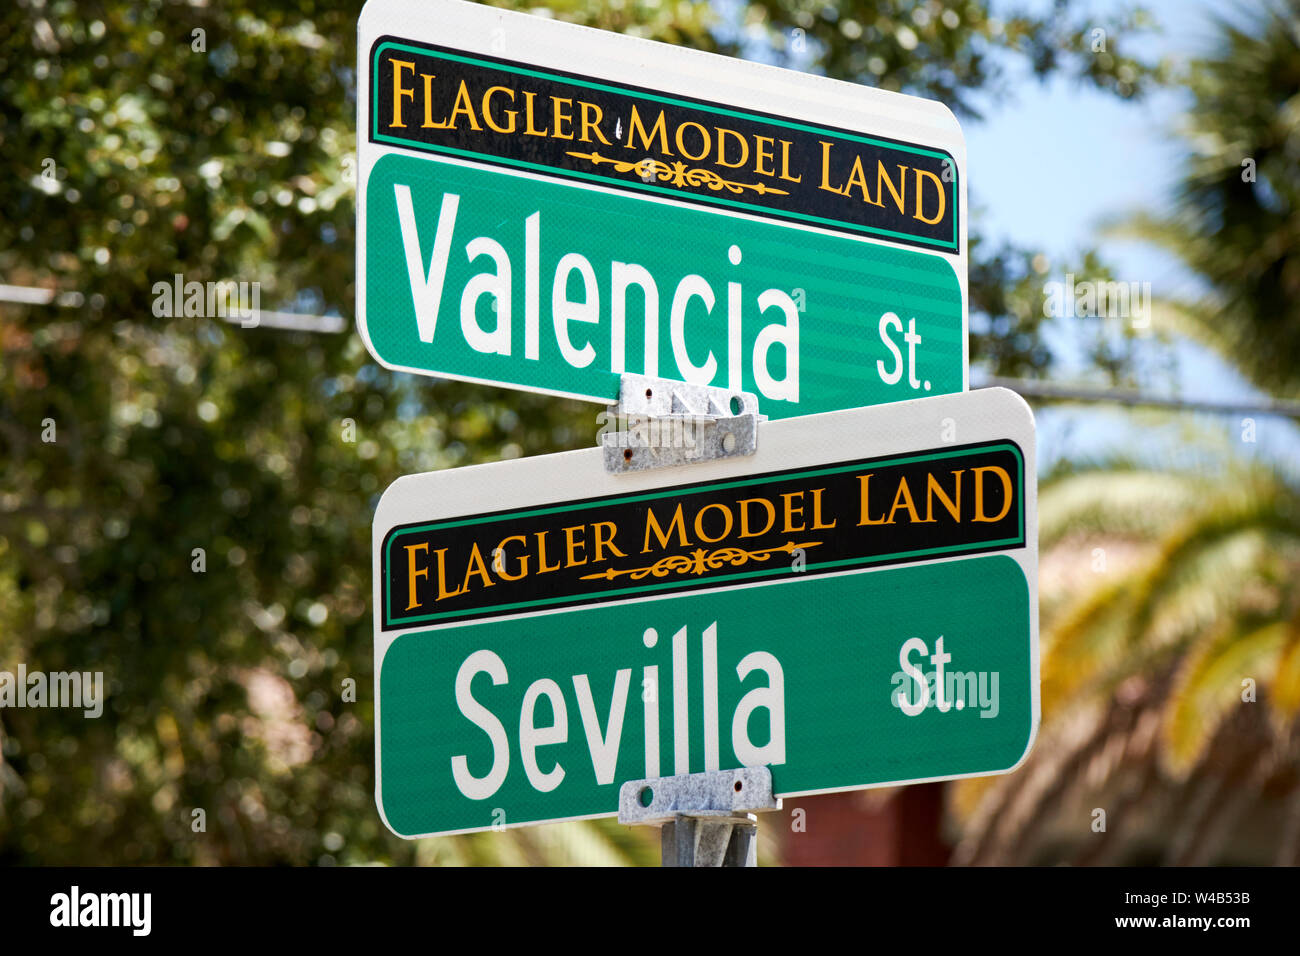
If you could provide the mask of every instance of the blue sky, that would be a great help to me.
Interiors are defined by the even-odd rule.
[[[1076,252],[1096,239],[1096,229],[1108,219],[1148,206],[1174,183],[1182,153],[1181,143],[1172,135],[1189,100],[1181,90],[1163,90],[1138,103],[1125,102],[1073,80],[1057,77],[1044,84],[1027,77],[1012,100],[990,108],[984,121],[965,124],[975,214],[982,230],[993,237],[1007,237],[1044,250],[1055,258]],[[1161,31],[1109,39],[1117,48],[1147,58],[1170,56],[1181,61],[1210,42],[1204,3],[1199,0],[1163,0],[1145,5],[1162,24]],[[1172,264],[1137,246],[1129,246],[1130,270],[1149,280]],[[1100,13],[1125,6],[1117,3],[1095,3],[1090,8]],[[1018,162],[1007,163],[1009,150],[1015,149]]]
[[[1185,149],[1176,134],[1190,98],[1180,89],[1164,90],[1139,103],[1128,103],[1065,78],[1042,84],[1028,76],[1013,99],[988,108],[984,121],[965,124],[973,225],[986,235],[1045,251],[1054,262],[1075,260],[1084,248],[1096,246],[1119,279],[1150,283],[1154,296],[1194,296],[1200,285],[1174,259],[1151,247],[1103,235],[1103,226],[1138,209],[1159,210],[1169,199]],[[1195,466],[1207,450],[1216,449],[1300,467],[1300,429],[1282,418],[1256,417],[1256,445],[1243,443],[1240,417],[1156,413],[1094,405],[1075,409],[1051,408],[1040,413],[1040,459],[1046,466],[1062,455],[1104,458],[1110,451],[1142,457],[1159,466],[1179,461]],[[1153,371],[1143,376],[1145,390],[1214,400],[1247,401],[1260,396],[1230,368],[1206,351],[1184,342],[1171,347],[1153,343],[1146,353]],[[1118,46],[1146,57],[1169,57],[1178,65],[1213,46],[1215,5],[1199,0],[1157,0],[1145,4],[1160,28],[1140,36],[1109,38]],[[1086,8],[1100,18],[1126,4],[1098,1]]]

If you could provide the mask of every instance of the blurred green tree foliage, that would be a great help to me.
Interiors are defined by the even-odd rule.
[[[596,407],[480,387],[390,374],[370,361],[357,335],[246,329],[214,319],[154,316],[152,285],[169,279],[259,281],[263,307],[352,316],[355,3],[272,0],[9,1],[0,15],[0,282],[55,290],[59,305],[0,305],[0,669],[104,671],[110,698],[98,721],[66,709],[0,712],[0,863],[265,863],[652,859],[656,854],[612,825],[575,831],[573,854],[529,832],[411,846],[387,835],[373,807],[370,522],[374,500],[398,474],[592,444]],[[766,0],[742,5],[626,0],[604,4],[559,0],[542,13],[648,38],[802,66],[859,82],[941,98],[964,117],[1008,94],[1017,70],[1043,76],[1064,71],[1122,97],[1141,95],[1154,73],[1120,52],[1142,19],[1098,24],[1062,2],[1040,17],[994,18],[985,0],[941,4],[930,0]],[[999,374],[1041,374],[1052,359],[1041,337],[1033,250],[987,246],[972,229],[972,356]],[[1091,34],[1108,30],[1108,52],[1094,53]]]

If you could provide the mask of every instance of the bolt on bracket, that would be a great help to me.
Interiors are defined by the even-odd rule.
[[[757,819],[754,813],[781,809],[781,801],[773,795],[771,771],[767,766],[629,781],[620,787],[618,820],[625,825],[660,825],[662,865],[700,867],[757,866]]]
[[[756,451],[757,423],[768,418],[758,413],[758,400],[754,394],[627,373],[622,375],[619,403],[608,407],[608,413],[619,422],[619,429],[601,434],[605,470],[610,473],[624,473],[750,455]]]

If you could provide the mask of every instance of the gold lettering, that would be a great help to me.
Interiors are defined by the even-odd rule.
[[[499,544],[494,555],[494,569],[500,578],[507,581],[516,581],[525,578],[528,573],[528,563],[529,557],[526,550],[519,558],[519,573],[512,575],[505,571],[505,550],[508,543],[514,541],[518,541],[526,547],[526,539],[521,535],[515,535],[503,539]]]
[[[838,195],[843,195],[846,191],[842,188],[831,186],[828,179],[830,158],[830,150],[834,143],[823,141],[818,141],[822,147],[822,181],[818,188],[832,192]]]
[[[612,541],[618,531],[614,522],[597,522],[592,525],[595,536],[595,556],[594,561],[598,563],[604,560],[604,551],[606,547],[618,557],[627,557]],[[602,536],[601,529],[608,529],[608,536]]]
[[[400,61],[393,58],[393,118],[390,126],[394,128],[405,128],[401,116],[400,101],[403,96],[410,98],[414,103],[414,88],[406,88],[401,85],[401,67],[406,67],[414,74],[414,61]]]
[[[972,520],[976,522],[994,523],[1000,520],[1007,514],[1011,507],[1013,498],[1012,482],[1007,472],[999,466],[985,466],[972,468],[975,478],[975,515]],[[1002,509],[995,517],[985,517],[983,502],[983,474],[990,471],[997,473],[1003,487],[1004,499]]]
[[[905,214],[906,173],[907,167],[903,164],[897,164],[900,172],[900,181],[902,192],[896,189],[885,170],[883,162],[877,161],[877,205],[884,206],[882,184],[888,189],[900,213]]]
[[[869,515],[869,481],[874,473],[859,476],[861,505],[859,526],[872,525],[881,525],[887,523],[884,519],[872,519]]]
[[[436,75],[422,73],[421,75],[424,80],[424,121],[421,128],[435,128],[442,129],[447,128],[447,122],[435,123],[432,119],[432,81]]]
[[[629,123],[628,138],[625,148],[634,148],[633,139],[639,130],[643,149],[651,149],[651,137],[657,136],[659,140],[659,151],[662,155],[669,156],[674,155],[668,150],[667,134],[664,114],[661,109],[659,114],[648,135],[634,103],[631,109]]]
[[[758,537],[769,532],[775,522],[775,509],[772,503],[764,498],[751,498],[736,502],[740,508],[740,519],[741,531],[739,536],[743,538]],[[748,514],[748,506],[751,502],[761,504],[767,513],[767,523],[761,531],[751,533],[749,529]]]
[[[578,101],[581,108],[581,117],[582,133],[580,137],[582,142],[591,142],[589,133],[594,132],[597,138],[605,145],[612,145],[604,136],[600,128],[603,117],[602,109],[598,105],[582,101]],[[594,110],[594,119],[591,117]]]
[[[865,173],[861,163],[861,156],[855,156],[853,166],[848,179],[842,191],[843,195],[847,196],[851,195],[851,189],[856,183],[862,194],[863,201],[871,204],[882,205],[871,198],[865,178]]]
[[[536,95],[534,92],[524,91],[525,103],[525,135],[538,136],[544,137],[549,135],[548,130],[544,129],[539,130],[534,127],[534,100]]]
[[[706,505],[697,512],[694,524],[697,537],[708,543],[715,543],[724,539],[730,534],[734,522],[729,508],[722,504],[714,502]],[[712,508],[719,509],[725,518],[724,532],[716,537],[708,537],[703,530],[703,517]]]
[[[572,112],[563,112],[561,104],[572,106],[572,100],[568,98],[552,97],[553,115],[553,125],[552,138],[556,138],[572,140],[573,136],[571,130],[567,133],[563,131],[563,125],[572,123],[573,119]]]
[[[894,523],[894,516],[899,507],[904,507],[909,514],[911,523],[918,523],[919,520],[905,476],[899,479],[899,484],[889,516],[886,523],[890,524]]]
[[[675,141],[679,151],[683,157],[692,161],[699,161],[711,151],[712,143],[711,136],[703,126],[693,121],[688,121],[678,125],[675,134]],[[701,148],[698,154],[692,155],[687,149],[683,141],[683,131],[689,127],[698,130],[701,138]]]
[[[508,118],[508,126],[500,126],[491,113],[491,99],[494,94],[499,92],[507,94],[511,103],[515,101],[515,91],[503,86],[494,86],[486,90],[482,98],[482,111],[484,122],[495,132],[505,134],[514,134],[516,127],[516,123],[518,114],[516,110],[506,110],[505,114]]]
[[[479,577],[485,587],[494,586],[496,582],[492,580],[488,573],[486,565],[477,543],[473,543],[461,592],[467,592],[470,588],[470,578],[474,576]]]
[[[572,567],[588,563],[585,555],[581,560],[577,560],[577,553],[585,548],[585,543],[580,536],[585,529],[584,525],[563,528],[566,544],[566,566]],[[574,532],[580,532],[576,542]]]
[[[915,169],[916,177],[915,176],[916,212],[914,218],[929,225],[937,222],[943,217],[946,207],[946,196],[944,188],[938,177],[933,173],[919,169]],[[922,214],[922,177],[926,177],[934,182],[938,190],[939,206],[934,218],[925,218]]]
[[[446,590],[445,573],[445,557],[447,549],[443,548],[435,551],[438,563],[438,601],[464,593],[463,589],[449,592]]]
[[[805,525],[801,523],[797,528],[792,525],[793,518],[797,515],[802,517],[803,511],[802,505],[794,509],[792,499],[796,497],[802,498],[804,492],[793,492],[780,495],[784,501],[784,524],[783,533],[806,530]]]
[[[676,528],[680,547],[689,547],[682,510],[682,505],[679,503],[670,522],[668,530],[664,532],[657,519],[652,508],[647,509],[645,544],[642,553],[647,553],[651,550],[650,545],[650,534],[652,529],[659,541],[661,549],[668,549],[668,539]]]
[[[783,180],[791,182],[798,183],[802,181],[802,176],[795,177],[789,176],[790,168],[790,157],[789,153],[792,143],[787,140],[781,140],[782,148],[782,171],[779,177]]]
[[[834,528],[836,524],[835,518],[828,524],[822,523],[821,516],[821,496],[825,489],[821,488],[812,490],[813,500],[813,522],[811,530],[820,530]]]
[[[717,161],[718,165],[728,168],[742,168],[748,160],[749,152],[748,142],[746,138],[734,130],[723,128],[717,128],[718,138],[718,154]],[[726,140],[728,136],[733,137],[739,144],[741,148],[740,159],[734,163],[726,162]]]
[[[474,131],[481,132],[481,128],[474,113],[472,104],[465,81],[462,80],[458,89],[452,111],[447,122],[448,128],[455,129],[458,116],[465,115],[469,120],[470,125]]]
[[[417,569],[416,564],[415,551],[422,550],[427,554],[428,548],[427,541],[416,545],[408,545],[404,546],[408,553],[408,592],[409,602],[405,610],[410,610],[418,606],[420,602],[416,601],[416,582],[418,577],[429,577],[427,568]]]
[[[927,475],[927,515],[926,522],[932,522],[936,520],[933,516],[933,498],[935,494],[939,496],[941,503],[955,521],[960,523],[961,519],[960,514],[962,475],[965,469],[952,471],[955,481],[954,498],[949,498],[937,481],[933,472]]]
[[[755,172],[761,175],[774,176],[776,171],[771,167],[774,157],[770,147],[774,145],[775,140],[771,137],[755,136],[756,148],[756,159]],[[764,159],[768,164],[768,168],[764,169]],[[768,143],[768,149],[764,149],[764,142]]]
[[[557,570],[562,566],[558,563],[548,567],[546,564],[546,544],[545,540],[548,532],[536,532],[538,544],[538,574],[551,572]]]

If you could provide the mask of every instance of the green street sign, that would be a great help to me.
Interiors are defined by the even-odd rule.
[[[400,478],[386,491],[377,510],[374,533],[377,806],[390,830],[412,837],[615,814],[623,781],[767,764],[779,797],[1002,772],[1013,769],[1029,751],[1038,722],[1036,490],[1033,415],[1013,392],[985,390],[762,424],[756,456],[627,475],[607,475],[596,449]]]
[[[452,0],[370,0],[359,23],[357,322],[369,350],[386,367],[611,403],[625,371],[752,393],[772,419],[963,391],[966,387],[965,141],[950,111],[936,103]]]

